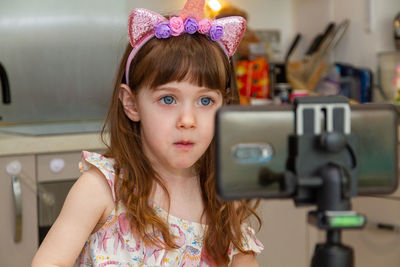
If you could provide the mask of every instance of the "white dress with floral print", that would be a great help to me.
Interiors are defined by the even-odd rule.
[[[123,204],[118,204],[112,212],[102,227],[96,232],[90,235],[77,261],[78,266],[161,266],[210,266],[202,252],[203,245],[202,238],[207,226],[203,224],[192,222],[175,217],[155,205],[153,207],[157,214],[168,222],[171,232],[175,237],[175,242],[179,247],[178,249],[168,250],[162,249],[142,241],[131,232],[125,210]],[[92,166],[97,167],[105,176],[110,186],[115,201],[114,182],[114,161],[99,154],[83,151],[80,166],[82,172],[86,171]],[[244,238],[243,242],[245,250],[250,250],[258,254],[263,250],[263,244],[255,237],[254,230],[243,223],[242,227],[244,234]],[[230,259],[239,251],[233,245],[229,252]]]

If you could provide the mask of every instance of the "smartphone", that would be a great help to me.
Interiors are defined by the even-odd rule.
[[[247,106],[231,105],[220,108],[216,115],[216,190],[223,199],[232,200],[250,198],[285,198],[278,183],[272,183],[268,185],[262,185],[259,181],[259,171],[264,167],[278,175],[284,173],[288,156],[288,137],[294,133],[295,127],[295,119],[294,106],[290,105],[280,106]],[[363,104],[361,105],[351,105],[351,133],[355,135],[356,145],[356,157],[358,165],[358,195],[381,194],[388,194],[396,190],[398,177],[398,116],[396,108],[389,104]],[[245,155],[238,159],[237,154],[237,147],[251,147],[253,146],[262,147],[260,155]],[[262,160],[254,160],[257,156]]]

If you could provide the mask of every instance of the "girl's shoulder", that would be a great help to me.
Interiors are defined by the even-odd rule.
[[[115,178],[114,163],[114,159],[106,157],[101,154],[94,152],[83,151],[81,155],[81,160],[79,164],[79,168],[82,173],[84,173],[88,171],[94,167],[103,175],[107,182],[111,190],[112,197],[115,202],[114,182]]]
[[[243,250],[246,251],[250,251],[254,254],[257,255],[261,253],[264,249],[264,245],[261,242],[256,236],[255,231],[251,226],[246,223],[242,223],[241,228],[243,236],[241,241]],[[228,255],[231,261],[232,261],[234,255],[241,254],[240,250],[231,244],[229,251],[228,250]]]
[[[102,204],[104,208],[103,214],[97,223],[93,231],[96,232],[107,220],[112,213],[116,206],[115,202],[114,179],[114,160],[106,157],[98,153],[93,152],[83,151],[81,155],[81,160],[79,164],[79,168],[82,174],[79,180],[86,179],[86,180],[91,179],[92,183],[93,189],[96,189],[99,193],[98,197],[100,197],[103,199]]]

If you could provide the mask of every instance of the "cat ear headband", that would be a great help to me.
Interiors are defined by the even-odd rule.
[[[246,21],[243,17],[235,16],[227,17],[219,19],[211,20],[204,18],[204,0],[187,0],[185,5],[179,16],[168,19],[157,13],[144,9],[139,8],[131,11],[128,21],[128,30],[130,43],[133,48],[128,58],[125,71],[126,82],[129,83],[129,68],[134,57],[141,47],[154,36],[159,39],[163,39],[181,35],[182,34],[193,34],[197,32],[206,35],[211,40],[220,44],[229,59],[234,54],[246,30]]]

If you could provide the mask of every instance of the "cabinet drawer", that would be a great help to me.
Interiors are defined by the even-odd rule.
[[[0,255],[1,261],[0,266],[29,266],[36,251],[38,246],[37,207],[36,181],[35,174],[35,157],[32,155],[26,155],[22,156],[0,157],[0,188],[1,204],[0,211],[2,216],[0,216]],[[14,197],[14,192],[12,184],[12,176],[7,171],[7,167],[14,162],[20,164],[21,170],[16,177],[18,177],[20,190],[16,190],[16,194]],[[18,224],[18,205],[14,201],[15,197],[19,195],[21,204],[20,208],[22,224]],[[15,241],[15,234],[19,233],[21,238],[19,241]],[[19,168],[10,168],[15,170]]]
[[[79,169],[79,163],[81,159],[81,152],[73,152],[71,153],[65,153],[45,154],[37,156],[37,166],[38,182],[57,181],[76,179],[81,175]]]

